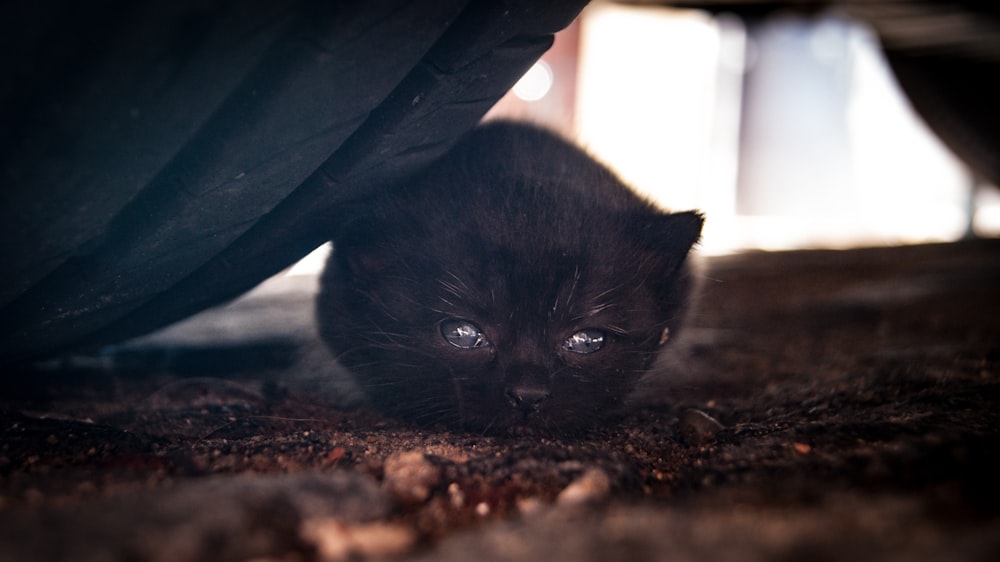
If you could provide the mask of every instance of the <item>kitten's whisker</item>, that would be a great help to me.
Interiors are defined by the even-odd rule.
[[[574,266],[574,271],[573,282],[571,286],[568,294],[565,300],[565,303],[567,307],[569,306],[575,293],[576,289],[581,277],[580,269],[578,264]]]
[[[594,301],[598,301],[602,299],[602,298],[620,290],[620,289],[626,285],[625,283],[620,283],[594,296],[593,299]]]
[[[458,282],[459,285],[465,289],[468,290],[468,286],[464,279],[463,279],[452,272],[451,271],[447,271],[446,273]]]
[[[499,414],[495,414],[490,420],[483,429],[479,436],[484,436],[488,435],[490,431],[494,426],[499,418]]]

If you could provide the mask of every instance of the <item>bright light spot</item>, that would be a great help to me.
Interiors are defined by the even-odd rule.
[[[554,76],[552,71],[549,65],[540,59],[529,69],[513,87],[513,91],[516,96],[522,100],[527,101],[536,101],[542,99],[550,90],[553,84]]]
[[[749,38],[740,23],[724,16],[714,20],[701,13],[594,3],[583,14],[576,109],[577,138],[591,153],[617,171],[625,181],[669,210],[700,209],[708,216],[699,252],[712,255],[750,248],[844,247],[952,240],[963,235],[968,225],[970,176],[916,116],[893,79],[872,32],[837,17],[814,22],[795,18],[777,19]],[[1000,196],[980,195],[974,224],[978,234],[1000,230]],[[747,69],[752,66],[751,92],[744,98],[742,90]],[[745,136],[756,119],[759,135],[749,140]]]
[[[968,226],[968,200],[971,180],[965,168],[917,116],[894,80],[873,33],[856,28],[849,37],[853,71],[847,116],[854,180],[852,187],[855,213],[859,229],[868,232],[876,242],[909,243],[952,240],[962,236]]]
[[[294,264],[286,273],[287,276],[308,275],[315,275],[321,272],[325,265],[326,261],[332,250],[332,244],[327,243],[320,246]]]
[[[808,41],[809,49],[813,57],[818,61],[825,64],[835,64],[843,61],[845,54],[845,35],[851,32],[840,19],[826,18],[820,20],[815,26]]]
[[[577,135],[582,145],[617,172],[623,180],[664,207],[676,210],[704,208],[699,191],[712,171],[708,154],[715,139],[713,118],[716,114],[719,73],[717,67],[720,45],[718,28],[706,13],[656,8],[621,7],[604,3],[593,3],[587,9],[581,30],[581,61],[577,98]],[[731,62],[739,67],[740,47],[737,53],[729,53]]]
[[[976,197],[976,208],[973,225],[974,230],[977,235],[985,237],[996,237],[1000,236],[1000,189],[994,186],[985,186],[978,190]]]

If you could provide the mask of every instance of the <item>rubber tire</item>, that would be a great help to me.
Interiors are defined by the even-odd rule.
[[[476,1],[253,2],[89,3],[50,1],[5,8],[3,66],[12,83],[0,92],[2,118],[10,125],[0,135],[0,166],[4,180],[0,210],[0,257],[5,281],[0,290],[0,362],[8,364],[101,345],[147,332],[241,294],[321,244],[336,208],[427,164],[474,124],[551,44],[553,33],[569,24],[586,2]]]

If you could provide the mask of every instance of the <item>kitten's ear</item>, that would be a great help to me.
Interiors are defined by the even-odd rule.
[[[671,257],[675,266],[679,264],[695,244],[699,241],[704,220],[700,213],[693,211],[668,214],[660,214],[649,218],[641,225],[639,237],[645,242],[646,247],[662,255]]]

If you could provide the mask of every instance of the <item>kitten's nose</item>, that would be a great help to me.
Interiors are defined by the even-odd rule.
[[[534,410],[539,404],[551,396],[550,392],[546,388],[522,386],[507,390],[506,395],[511,405],[520,410],[527,412]]]

